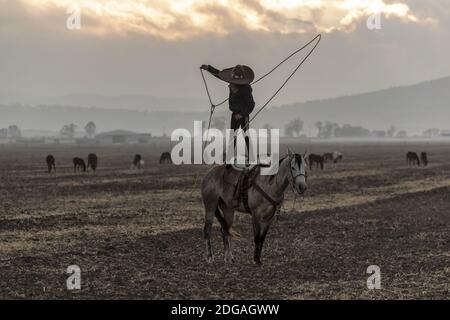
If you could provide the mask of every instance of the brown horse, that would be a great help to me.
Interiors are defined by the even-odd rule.
[[[98,158],[96,154],[92,153],[88,155],[88,160],[87,169],[91,168],[94,172],[96,171],[98,164]]]
[[[407,163],[409,166],[414,165],[420,166],[420,162],[419,157],[416,152],[414,152],[408,151],[406,157]]]
[[[170,164],[174,163],[172,161],[171,154],[168,152],[163,152],[160,157],[160,164],[167,163],[165,164]]]
[[[205,211],[204,237],[206,242],[206,257],[208,262],[212,261],[213,257],[211,241],[211,232],[214,216],[220,222],[225,252],[225,261],[233,261],[229,238],[238,236],[232,229],[234,218],[235,210],[250,214],[252,218],[255,247],[254,252],[254,262],[260,265],[262,249],[268,230],[275,215],[281,206],[289,183],[298,194],[303,194],[306,190],[306,163],[304,157],[298,154],[293,154],[289,151],[288,155],[280,161],[279,169],[277,173],[271,176],[261,175],[256,167],[249,173],[252,177],[251,182],[247,184],[242,202],[236,203],[236,184],[226,183],[227,170],[235,170],[226,165],[217,166],[211,169],[203,179],[201,190]]]
[[[52,173],[51,172],[53,168],[54,172],[56,172],[55,159],[53,155],[49,155],[46,157],[46,161],[48,169],[48,173]]]
[[[308,159],[310,170],[314,169],[313,168],[314,162],[316,165],[316,169],[320,168],[322,171],[324,168],[324,163],[325,161],[323,156],[315,154],[309,154]]]
[[[143,160],[141,155],[140,154],[136,154],[133,159],[131,168],[140,170],[144,165],[144,160]]]
[[[336,164],[343,159],[343,154],[339,152],[336,151],[331,153],[326,153],[322,155],[324,162],[331,161],[333,162],[333,166],[336,167]]]
[[[86,165],[84,160],[80,158],[76,157],[74,159],[73,157],[74,171],[75,172],[79,169],[81,169],[84,173],[86,170]]]
[[[428,165],[428,156],[426,152],[422,152],[421,155],[421,160],[424,166],[427,167]]]

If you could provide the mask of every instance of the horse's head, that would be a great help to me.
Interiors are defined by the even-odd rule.
[[[290,170],[292,181],[292,186],[298,194],[302,194],[306,191],[307,187],[307,171],[306,173],[307,164],[304,155],[293,153],[288,149],[288,151],[290,162]]]

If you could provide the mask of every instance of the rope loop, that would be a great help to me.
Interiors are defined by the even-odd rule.
[[[269,99],[262,105],[247,123],[244,128],[240,128],[234,139],[236,139],[237,135],[242,131],[247,130],[250,124],[267,106],[278,94],[290,80],[303,64],[310,56],[315,50],[321,40],[322,35],[320,33],[316,36],[306,44],[289,55],[273,68],[265,74],[256,80],[251,83],[251,85],[256,84],[261,81],[267,77],[271,74],[283,64],[297,54],[305,49],[311,44],[316,41],[316,42],[312,48],[305,57],[296,67],[288,77]],[[217,104],[213,103],[210,92],[208,87],[207,82],[202,69],[200,69],[202,77],[208,98],[211,104],[211,114],[209,119],[208,130],[210,129],[211,121],[215,108],[220,106],[227,102],[229,98],[226,99]]]

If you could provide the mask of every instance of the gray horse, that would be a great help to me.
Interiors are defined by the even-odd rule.
[[[290,184],[298,194],[303,194],[306,190],[306,169],[307,165],[304,156],[298,154],[294,154],[289,151],[287,156],[280,160],[279,170],[277,174],[270,176],[257,175],[248,190],[246,204],[241,203],[236,204],[234,197],[235,186],[228,184],[224,181],[225,165],[217,166],[211,169],[202,181],[202,197],[205,208],[205,216],[204,237],[206,241],[206,257],[208,262],[212,262],[213,256],[210,237],[214,216],[220,222],[225,252],[225,261],[234,261],[230,246],[230,238],[238,238],[238,234],[232,230],[235,210],[252,214],[252,220],[255,246],[254,253],[254,262],[261,266],[261,253],[265,238],[274,216],[281,206],[287,188]]]

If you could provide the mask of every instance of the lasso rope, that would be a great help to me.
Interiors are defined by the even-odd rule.
[[[306,44],[292,53],[283,60],[268,72],[250,84],[252,85],[256,84],[271,74],[282,65],[291,58],[298,53],[302,51],[315,41],[317,41],[312,48],[296,67],[288,77],[269,99],[258,110],[247,123],[244,128],[240,128],[240,130],[246,130],[250,124],[267,106],[278,94],[290,80],[304,63],[310,56],[315,50],[321,40],[321,34],[319,34],[311,40]],[[220,106],[227,102],[229,98],[226,99],[217,104],[213,103],[210,92],[208,87],[207,82],[202,69],[200,69],[202,77],[205,87],[207,95],[211,105],[209,121],[208,126],[208,131],[210,128],[211,122],[215,108]],[[242,131],[238,131],[238,134],[236,134],[234,139],[236,139],[236,136]]]
[[[265,74],[256,80],[251,83],[251,85],[254,85],[266,78],[287,61],[297,54],[305,49],[309,46],[316,41],[316,42],[312,48],[304,58],[300,62],[287,78],[282,84],[275,92],[257,111],[251,118],[244,127],[239,129],[238,133],[234,135],[234,140],[229,143],[231,144],[235,141],[240,132],[247,130],[250,124],[268,105],[278,94],[285,86],[315,50],[321,40],[321,34],[319,34],[311,40],[306,44],[289,55],[278,64]],[[212,99],[206,79],[203,71],[200,67],[201,74],[205,88],[210,104],[210,113],[209,117],[206,142],[209,137],[209,130],[211,126],[211,123],[215,109],[220,106],[227,102],[230,99],[228,98],[216,104],[213,103]],[[197,183],[198,175],[194,182],[194,187],[192,191],[194,190]]]

